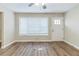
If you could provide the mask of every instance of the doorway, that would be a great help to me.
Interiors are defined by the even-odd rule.
[[[64,37],[64,18],[62,17],[54,17],[52,18],[51,19],[51,27],[52,25],[51,30],[51,36],[52,34],[51,38],[52,37],[51,39],[54,41],[63,41]]]
[[[0,49],[2,46],[2,40],[3,42],[2,37],[2,31],[3,25],[2,27],[3,19],[3,14],[4,13],[0,12]]]

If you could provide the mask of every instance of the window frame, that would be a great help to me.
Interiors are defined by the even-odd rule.
[[[20,21],[19,18],[21,18],[21,17],[28,17],[28,16],[20,16],[20,17],[18,17],[18,34],[19,36],[48,36],[49,35],[49,20],[48,17],[41,17],[41,18],[47,18],[47,21],[48,21],[48,34],[47,35],[44,35],[44,33],[41,33],[41,35],[19,35],[19,21]],[[36,18],[40,18],[36,16]],[[29,16],[29,17],[32,17],[32,16]],[[35,33],[34,33],[35,34]],[[43,34],[43,35],[42,34]]]

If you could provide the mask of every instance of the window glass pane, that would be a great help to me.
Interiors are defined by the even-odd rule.
[[[60,24],[60,20],[54,20],[54,24]]]
[[[48,35],[48,18],[44,17],[20,17],[19,20],[19,31],[20,35]]]

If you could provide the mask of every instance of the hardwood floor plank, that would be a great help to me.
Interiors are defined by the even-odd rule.
[[[32,43],[27,43],[26,49],[27,48],[25,51],[24,55],[27,56],[32,56],[30,55],[31,53],[30,49],[31,51],[32,49]]]
[[[23,44],[25,43],[16,43],[19,44],[19,48],[18,46],[17,51],[16,49],[14,54],[13,52],[13,56],[18,56],[20,52],[23,47]]]
[[[52,49],[53,47],[58,56],[68,56],[69,55],[66,51],[59,47],[60,46],[56,44],[58,43],[54,43],[50,45],[52,45]]]
[[[79,56],[79,52],[78,54],[79,51],[73,47],[65,43],[63,45],[59,42],[60,43],[57,43],[60,47],[64,49],[70,56]]]
[[[0,49],[0,56],[79,56],[79,50],[78,50],[64,42],[34,42],[24,43],[18,42],[20,43],[15,43],[13,44],[9,47],[4,49]]]
[[[48,55],[51,56],[57,56],[57,54],[54,48],[53,49],[51,42],[48,46]]]
[[[15,43],[10,46],[4,49],[0,49],[0,55],[1,55],[10,49],[14,46],[18,44]]]

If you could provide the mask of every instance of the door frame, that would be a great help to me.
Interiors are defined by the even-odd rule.
[[[3,49],[4,47],[4,12],[2,11],[0,12],[1,14],[1,47],[0,48]]]
[[[55,40],[55,38],[52,38],[52,37],[55,37],[53,36],[53,33],[55,30],[54,30],[54,27],[52,27],[54,25],[54,22],[52,23],[52,21],[54,21],[55,17],[54,18],[53,17],[51,17],[51,39],[52,41],[64,41],[64,29],[65,27],[64,26],[66,25],[64,23],[66,22],[64,21],[64,16],[62,17],[62,22],[61,22],[61,20],[60,20],[60,23],[62,23],[62,33],[63,33],[62,35],[62,39],[59,39],[57,40],[57,39]],[[61,17],[61,16],[58,16]],[[59,25],[57,24],[57,25]],[[61,25],[61,24],[60,24]],[[53,40],[54,39],[54,40]]]

